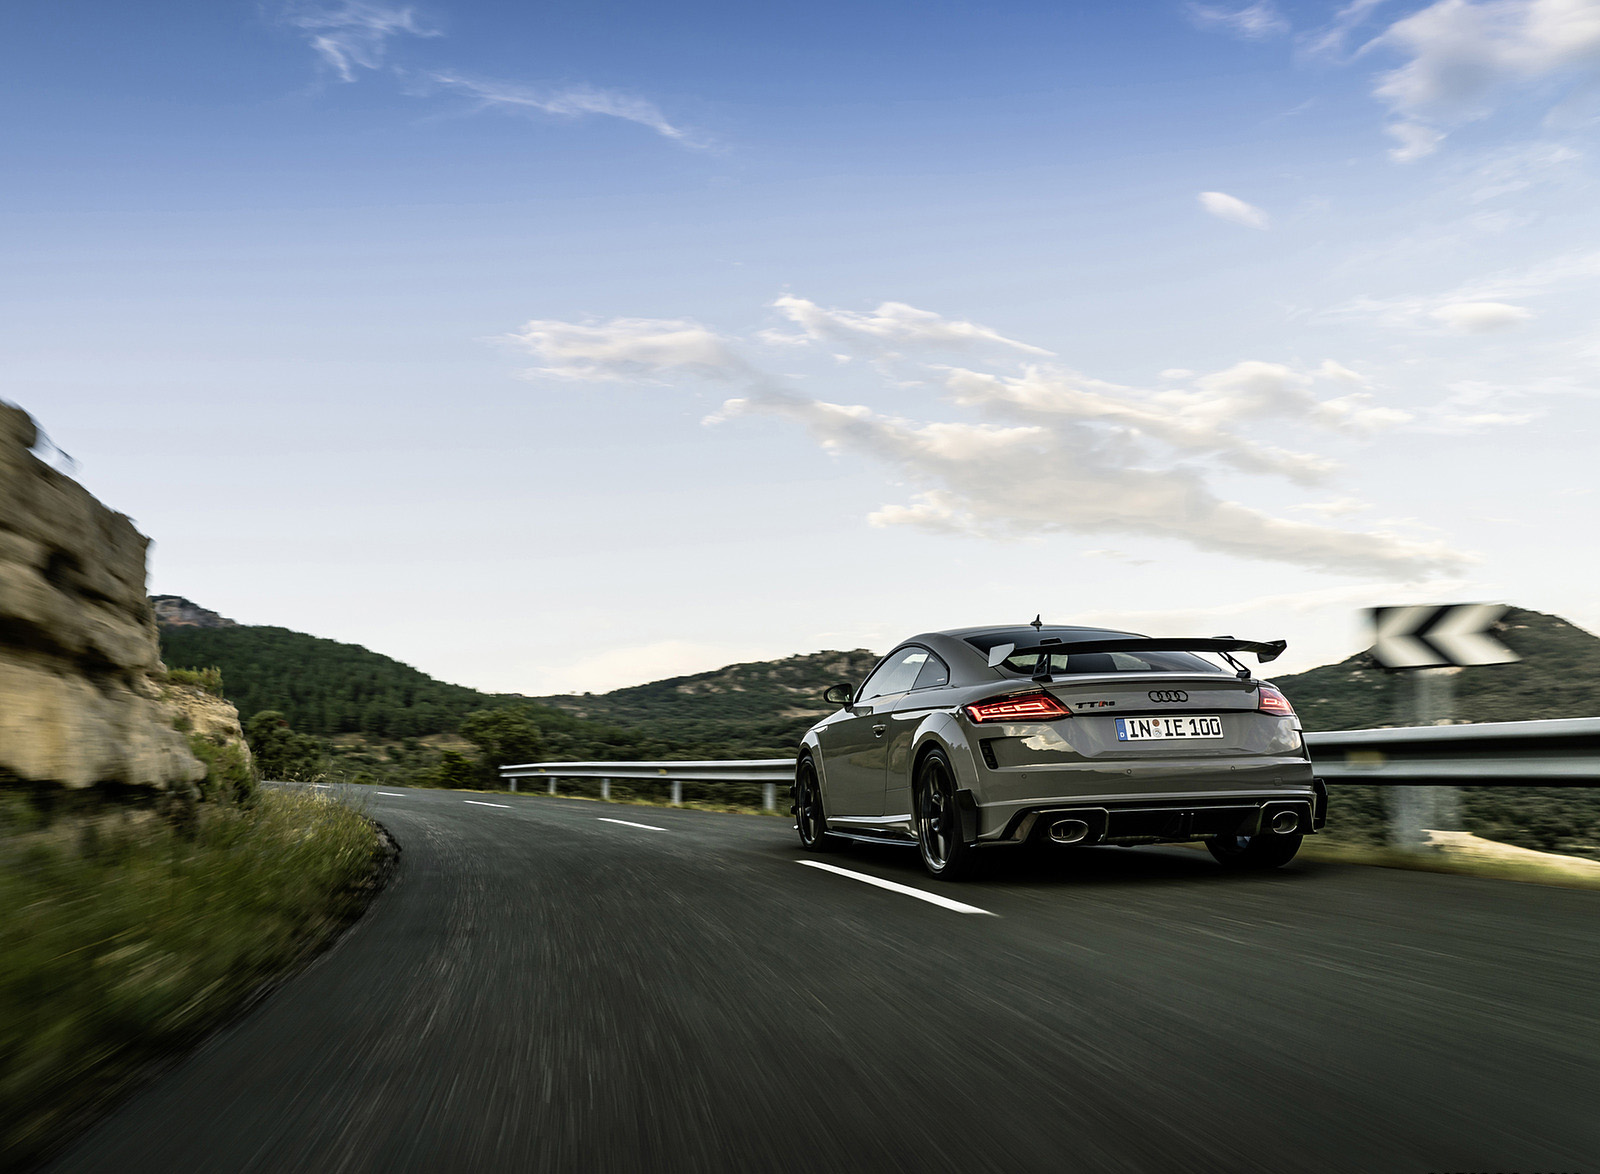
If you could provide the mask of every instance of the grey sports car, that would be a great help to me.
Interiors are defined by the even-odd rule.
[[[1039,841],[1067,844],[1138,844],[1203,840],[1220,864],[1236,868],[1272,868],[1292,860],[1305,836],[1326,823],[1326,789],[1314,776],[1297,717],[1287,698],[1236,659],[1242,652],[1270,662],[1286,645],[1224,637],[1169,639],[1095,628],[1045,625],[962,629],[914,636],[883,657],[859,688],[836,684],[823,696],[843,708],[814,726],[802,740],[792,795],[797,829],[804,848],[825,852],[847,839],[916,843],[928,872],[942,879],[965,875],[982,848]]]

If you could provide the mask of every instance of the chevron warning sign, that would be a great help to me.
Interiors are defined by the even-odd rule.
[[[1510,609],[1504,604],[1475,603],[1448,605],[1420,605],[1372,608],[1370,612],[1375,634],[1371,655],[1384,668],[1397,669],[1498,664],[1515,662],[1522,658],[1490,635],[1488,630]]]

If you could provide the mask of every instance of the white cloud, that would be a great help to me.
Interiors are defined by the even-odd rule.
[[[695,323],[683,320],[639,319],[615,319],[605,323],[589,324],[535,319],[505,338],[537,354],[546,364],[527,374],[583,381],[648,379],[666,371],[675,370],[723,380],[754,376],[754,372],[721,338]]]
[[[1371,433],[1385,430],[1410,422],[1414,417],[1410,412],[1376,404],[1370,393],[1352,393],[1341,397],[1320,402],[1314,409],[1317,418],[1328,425],[1360,433]]]
[[[382,66],[390,40],[398,36],[434,37],[442,34],[420,24],[413,8],[396,8],[360,0],[347,0],[342,6],[321,8],[302,6],[291,9],[286,16],[287,23],[305,33],[312,47],[345,82],[354,82],[357,68],[371,70]]]
[[[1533,316],[1526,308],[1506,303],[1485,301],[1481,302],[1459,302],[1447,303],[1430,311],[1428,316],[1454,331],[1464,333],[1478,333],[1508,328]]]
[[[1397,140],[1398,145],[1389,150],[1389,156],[1396,161],[1404,163],[1411,162],[1433,153],[1445,136],[1443,132],[1421,123],[1413,121],[1402,121],[1385,126],[1385,132]]]
[[[1317,376],[1353,386],[1367,386],[1369,381],[1359,373],[1331,359],[1325,359],[1316,372]]]
[[[713,421],[759,413],[793,421],[829,451],[861,453],[913,488],[909,500],[886,504],[868,516],[872,523],[1005,539],[1067,533],[1171,539],[1204,550],[1340,573],[1422,577],[1461,566],[1468,559],[1439,541],[1422,542],[1384,528],[1359,531],[1284,519],[1221,496],[1211,485],[1208,467],[1213,457],[1245,472],[1311,482],[1331,471],[1333,463],[1313,454],[1290,452],[1240,434],[1239,428],[1271,421],[1276,427],[1346,427],[1357,408],[1333,409],[1312,394],[1312,377],[1275,364],[1248,362],[1198,378],[1189,389],[1145,393],[1062,371],[1030,367],[1017,374],[921,364],[956,406],[975,410],[983,419],[910,420],[862,405],[833,403],[805,395],[749,363],[732,342],[695,323],[682,320],[623,319],[605,323],[532,322],[510,337],[542,359],[538,372],[563,378],[656,380],[680,373],[737,387]],[[952,332],[949,321],[918,311],[855,315],[788,298],[790,318],[815,330],[819,342],[918,343],[934,353],[974,339],[1032,352],[1040,350],[965,323]]]
[[[594,115],[616,118],[642,125],[665,137],[692,147],[704,147],[708,144],[689,129],[670,122],[657,106],[647,100],[615,91],[583,86],[554,89],[539,89],[507,83],[487,81],[444,72],[434,72],[426,75],[428,81],[442,88],[467,95],[479,103],[479,108],[541,113],[562,117]]]
[[[869,313],[822,308],[812,302],[786,294],[776,299],[772,305],[803,331],[802,336],[780,335],[773,331],[762,336],[769,342],[825,340],[873,353],[882,353],[898,346],[933,346],[959,350],[987,344],[1043,357],[1052,354],[1048,350],[1004,337],[991,328],[962,320],[947,319],[936,313],[896,302],[885,302]]]
[[[1346,496],[1321,502],[1303,503],[1294,507],[1295,509],[1316,514],[1323,517],[1340,517],[1368,511],[1372,508],[1370,504],[1359,499]]]
[[[1199,203],[1206,212],[1221,219],[1263,231],[1269,227],[1269,217],[1265,211],[1228,194],[1214,191],[1198,193]]]
[[[1270,0],[1257,0],[1247,6],[1235,9],[1220,8],[1191,2],[1188,8],[1190,15],[1197,23],[1222,27],[1248,39],[1259,39],[1288,32],[1290,25]]]
[[[1399,51],[1408,60],[1381,77],[1375,91],[1397,118],[1388,129],[1402,144],[1390,154],[1405,162],[1433,152],[1449,128],[1488,115],[1507,92],[1556,79],[1577,82],[1600,74],[1600,0],[1441,0],[1394,23],[1364,48]]]

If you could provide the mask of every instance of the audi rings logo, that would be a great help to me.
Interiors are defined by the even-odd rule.
[[[1147,694],[1151,702],[1186,702],[1189,698],[1187,692],[1180,690],[1165,690],[1163,691],[1152,691]]]

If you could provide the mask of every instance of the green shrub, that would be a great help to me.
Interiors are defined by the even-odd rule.
[[[27,1163],[86,1110],[116,1094],[150,1059],[191,1042],[216,1024],[266,977],[304,956],[360,907],[379,846],[373,826],[348,807],[307,794],[265,793],[254,808],[203,803],[189,839],[151,811],[101,810],[41,825],[24,794],[0,790],[0,1106],[0,1170]]]
[[[474,789],[483,786],[485,771],[477,762],[456,751],[446,750],[441,753],[441,759],[434,772],[433,786],[452,789]]]
[[[198,687],[218,697],[224,697],[222,672],[219,667],[211,667],[190,669],[186,668],[171,668],[166,671],[166,680],[168,684]]]
[[[244,726],[244,732],[262,779],[283,781],[308,781],[321,773],[324,763],[323,750],[316,740],[293,730],[281,711],[267,710],[254,715]]]
[[[218,744],[201,735],[190,734],[188,739],[191,751],[207,766],[207,776],[200,784],[202,798],[209,800],[225,800],[248,805],[256,799],[258,790],[256,774],[243,749],[236,743]]]

